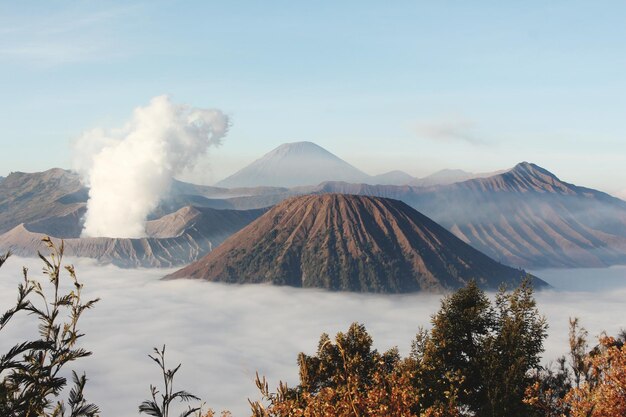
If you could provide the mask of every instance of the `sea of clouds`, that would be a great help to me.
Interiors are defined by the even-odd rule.
[[[166,358],[170,367],[183,363],[175,382],[177,389],[185,389],[201,397],[214,409],[230,409],[237,416],[249,415],[247,399],[259,399],[253,380],[256,371],[268,378],[271,387],[281,379],[292,385],[297,383],[296,357],[299,352],[314,353],[321,333],[344,332],[353,321],[364,323],[374,340],[375,347],[382,351],[397,345],[402,354],[407,354],[418,327],[429,325],[430,316],[439,308],[441,296],[424,294],[391,296],[336,293],[259,285],[233,286],[188,280],[159,281],[169,270],[142,269],[126,270],[111,266],[102,266],[88,259],[72,259],[79,277],[85,284],[85,298],[101,297],[95,309],[85,313],[81,328],[86,334],[82,344],[94,352],[93,356],[76,363],[76,371],[86,371],[89,379],[87,396],[101,407],[103,416],[127,417],[137,415],[137,405],[149,396],[149,384],[159,384],[161,380],[157,367],[147,356],[155,346],[167,345]],[[537,294],[539,309],[547,317],[550,328],[543,362],[547,363],[566,352],[568,317],[578,316],[593,338],[605,330],[611,334],[626,326],[626,266],[604,269],[540,271],[536,273],[557,288]],[[32,277],[41,277],[41,261],[12,257],[0,270],[0,310],[4,311],[14,303],[22,266],[28,266]],[[12,322],[0,335],[0,352],[19,340],[35,338],[36,330],[31,318],[23,317]]]

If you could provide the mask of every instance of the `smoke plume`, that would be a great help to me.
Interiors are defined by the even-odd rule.
[[[229,124],[228,118],[220,110],[200,109],[172,103],[167,96],[160,96],[152,99],[148,106],[135,108],[131,119],[123,128],[110,130],[96,129],[84,133],[76,142],[74,167],[83,177],[90,190],[84,227],[82,236],[99,236],[135,238],[145,236],[145,222],[148,215],[157,205],[170,186],[172,178],[186,168],[192,167],[200,155],[204,154],[209,146],[220,144],[227,131]]]

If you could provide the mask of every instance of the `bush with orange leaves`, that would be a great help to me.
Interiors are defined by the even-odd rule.
[[[587,341],[588,332],[580,326],[578,319],[570,319],[570,343],[569,362],[564,355],[558,361],[556,370],[550,367],[544,368],[534,376],[535,382],[527,388],[524,402],[529,405],[542,416],[549,417],[611,417],[626,416],[626,332],[622,331],[617,338],[605,336],[600,337],[598,345],[590,350]]]
[[[474,281],[444,298],[439,312],[432,317],[432,330],[418,332],[411,354],[407,358],[401,359],[396,348],[381,354],[372,348],[372,340],[362,325],[353,324],[347,333],[338,333],[334,342],[326,334],[322,335],[315,357],[300,354],[298,361],[301,383],[292,389],[281,382],[276,393],[270,393],[266,380],[257,377],[257,384],[263,397],[262,401],[252,402],[253,417],[315,417],[319,416],[362,417],[404,416],[410,417],[502,416],[515,417],[529,417],[532,412],[532,405],[523,402],[526,387],[533,382],[530,372],[539,368],[539,360],[546,334],[546,321],[537,311],[530,279],[509,293],[504,287],[495,295],[494,303]]]
[[[407,417],[457,417],[458,413],[453,405],[449,407],[441,406],[431,408],[420,413],[419,406],[420,393],[413,383],[415,371],[400,358],[396,349],[392,349],[382,354],[372,348],[372,340],[363,325],[353,323],[347,333],[338,333],[333,343],[326,334],[322,334],[315,357],[300,354],[298,361],[300,372],[300,384],[295,388],[289,388],[281,381],[276,393],[270,393],[266,379],[257,377],[256,382],[266,405],[259,401],[251,403],[253,417],[358,417],[362,416],[375,417],[400,416]]]
[[[605,336],[600,338],[600,345],[589,354],[586,359],[589,367],[589,379],[577,387],[572,388],[566,395],[564,400],[570,407],[570,417],[605,417],[626,416],[626,344],[612,337]]]

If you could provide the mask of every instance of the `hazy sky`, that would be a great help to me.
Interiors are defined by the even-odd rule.
[[[565,180],[613,192],[626,188],[626,24],[626,3],[619,1],[483,2],[431,1],[358,2],[230,1],[177,2],[152,0],[143,2],[75,1],[1,2],[0,11],[0,174],[70,166],[71,142],[87,129],[117,127],[129,119],[133,108],[147,104],[155,95],[170,94],[174,102],[221,109],[233,118],[233,127],[222,148],[215,149],[202,164],[202,183],[213,183],[282,143],[301,140],[314,141],[372,175],[396,168],[420,177],[442,168],[460,168],[472,171],[489,171],[509,167],[523,159],[540,164]]]

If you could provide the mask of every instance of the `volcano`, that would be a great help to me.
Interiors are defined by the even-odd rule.
[[[524,271],[500,264],[462,241],[447,230],[401,201],[374,197],[337,194],[301,196],[284,201],[231,237],[205,257],[165,278],[191,278],[230,283],[265,283],[342,291],[393,293],[424,291],[436,292],[458,288],[473,280],[484,288],[495,288],[504,283],[515,285],[527,275]],[[535,278],[535,284],[544,285],[543,281]]]
[[[330,152],[316,144],[311,142],[295,142],[281,145],[232,175],[217,183],[216,186],[229,188],[240,187],[271,186],[276,187],[289,187],[311,185],[316,185],[325,181],[367,182],[371,177]]]

